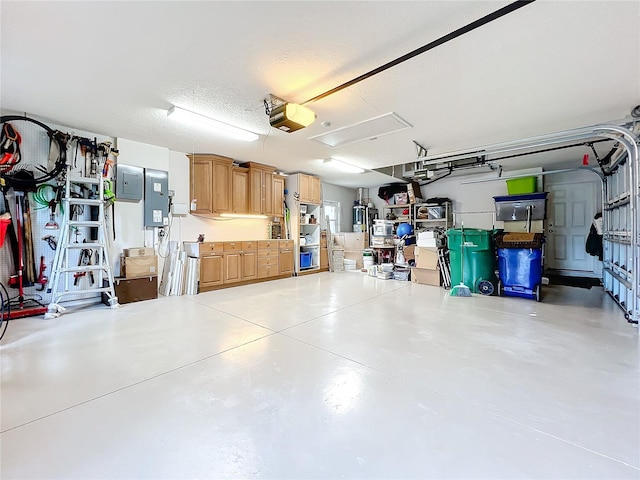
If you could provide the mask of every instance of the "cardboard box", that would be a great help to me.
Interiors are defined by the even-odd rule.
[[[401,192],[399,193],[395,193],[394,196],[394,203],[397,205],[405,205],[409,203],[408,193],[406,192]]]
[[[411,281],[415,283],[436,286],[441,286],[440,275],[440,270],[434,269],[427,269],[411,267]]]
[[[124,255],[126,257],[132,257],[151,256],[155,255],[154,247],[137,247],[135,248],[131,248],[123,249]]]
[[[428,238],[426,239],[418,239],[416,243],[418,247],[425,248],[429,248],[436,249],[442,245],[442,243],[441,239],[437,238]]]
[[[418,182],[412,181],[407,184],[407,190],[409,201],[412,204],[417,203],[417,200],[422,200],[422,196],[420,187]]]
[[[356,269],[360,269],[363,268],[363,252],[361,251],[353,251],[345,250],[344,253],[344,259],[349,260],[355,260],[356,264]]]
[[[128,279],[141,277],[156,276],[158,273],[158,263],[156,255],[152,255],[148,256],[121,257],[122,263],[122,272],[124,277]]]
[[[438,248],[423,247],[417,246],[414,251],[415,257],[416,267],[420,269],[430,269],[435,270],[438,266]]]
[[[414,245],[411,245],[404,247],[403,252],[404,257],[407,262],[414,260],[415,262],[415,250],[416,246]]]
[[[369,247],[369,243],[368,234],[363,232],[357,232],[353,233],[344,233],[339,235],[343,235],[344,241],[343,245],[346,250],[362,250]]]
[[[435,231],[422,231],[424,232],[420,232],[416,235],[418,240],[422,240],[435,238],[439,237]]]

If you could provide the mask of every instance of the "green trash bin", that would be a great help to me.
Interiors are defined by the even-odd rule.
[[[464,269],[463,282],[473,293],[479,293],[478,286],[482,280],[487,280],[495,284],[495,254],[492,231],[476,229],[466,229],[451,229],[447,232],[452,286],[459,285],[461,281],[462,265]],[[464,262],[461,261],[464,254]]]

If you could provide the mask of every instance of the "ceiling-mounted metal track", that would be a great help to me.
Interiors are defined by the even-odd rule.
[[[624,126],[604,124],[586,127],[544,135],[468,149],[436,154],[431,154],[418,158],[417,170],[433,170],[439,168],[457,168],[458,164],[472,161],[481,164],[506,158],[499,155],[506,155],[510,157],[527,155],[555,149],[564,148],[611,140],[619,143],[622,137],[638,139],[633,132]],[[611,165],[605,167],[603,173],[607,174],[615,170],[620,162],[624,160],[624,155],[614,155]],[[620,152],[624,152],[623,145],[621,145]]]

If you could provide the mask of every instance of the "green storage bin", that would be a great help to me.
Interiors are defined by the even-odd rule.
[[[447,232],[451,274],[452,286],[459,285],[462,278],[464,283],[474,293],[479,293],[478,288],[480,281],[487,280],[495,284],[496,259],[494,250],[493,231],[474,229],[452,229]],[[464,266],[464,274],[461,273]]]
[[[514,179],[506,180],[508,193],[510,195],[514,195],[536,193],[537,189],[537,177],[532,176]]]

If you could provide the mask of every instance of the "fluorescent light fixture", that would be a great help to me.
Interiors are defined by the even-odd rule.
[[[231,218],[235,218],[256,219],[265,219],[269,217],[265,215],[255,214],[243,214],[227,213],[223,213],[219,215],[222,217]]]
[[[329,165],[335,168],[344,172],[351,173],[363,173],[366,171],[363,169],[332,158],[324,159],[324,164]]]
[[[188,123],[205,127],[219,134],[242,141],[251,142],[259,139],[259,135],[249,131],[221,122],[208,117],[179,107],[173,106],[167,111],[167,116]]]
[[[308,126],[314,122],[316,118],[316,116],[314,112],[308,108],[294,103],[286,103],[273,109],[270,114],[270,125],[283,131],[290,133]]]

